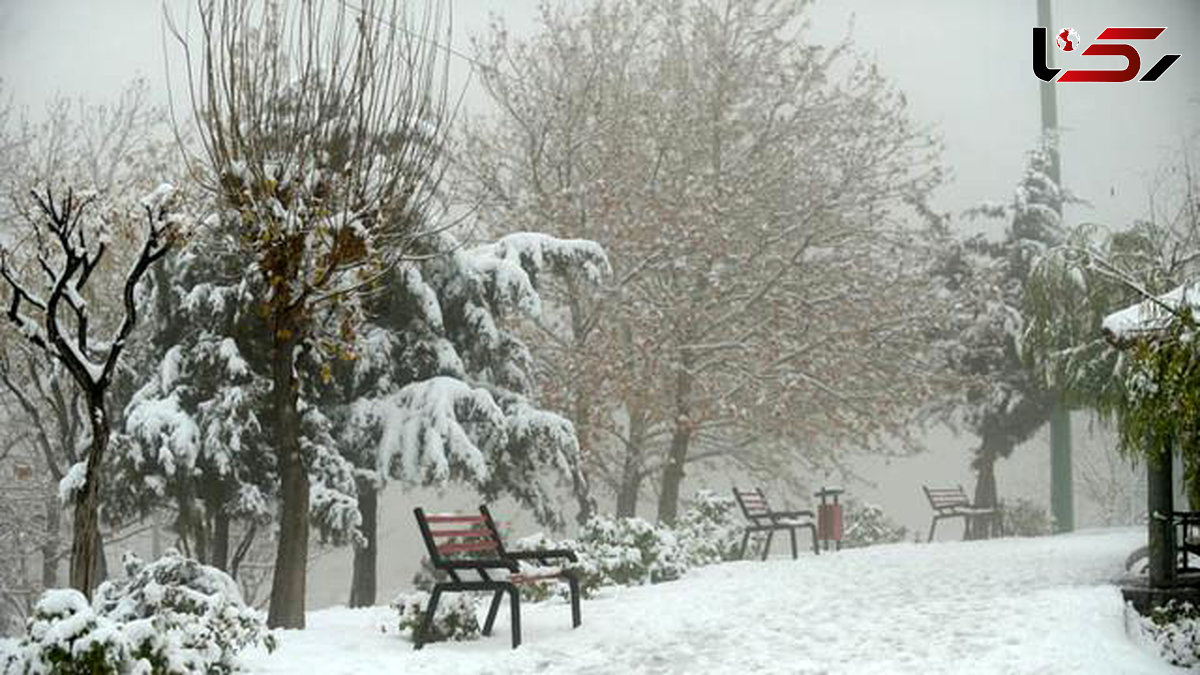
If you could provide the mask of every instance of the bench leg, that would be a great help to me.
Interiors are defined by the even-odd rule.
[[[740,560],[744,560],[747,551],[749,539],[751,534],[748,529],[744,534],[742,541],[738,558]]]
[[[768,557],[769,552],[773,537],[774,530],[767,530],[767,537],[761,559],[765,561]]]
[[[934,516],[931,521],[931,525],[927,542],[931,542],[933,541],[938,521],[939,520],[937,516]]]
[[[504,594],[502,590],[495,591],[490,605],[485,623],[482,632],[483,636],[490,636],[492,632],[496,616],[498,612],[499,606]]]
[[[806,527],[810,530],[814,555],[820,555],[820,547],[818,539],[818,535],[816,526],[810,523]]]
[[[797,541],[796,528],[792,527],[794,528],[789,528],[790,539],[792,556],[794,560],[798,558]]]
[[[571,607],[573,628],[578,628],[581,624],[580,591],[578,579],[573,575],[567,577],[571,595]]]
[[[513,650],[521,645],[521,627],[519,597],[519,590],[516,586],[512,586],[509,590],[510,596],[512,646]]]
[[[414,650],[418,650],[423,647],[432,627],[436,609],[443,589],[439,586],[435,586],[430,597],[429,603],[426,609],[425,615],[417,632],[414,636]]]

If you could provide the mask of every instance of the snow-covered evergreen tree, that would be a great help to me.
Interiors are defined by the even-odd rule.
[[[597,281],[608,267],[603,252],[593,242],[558,239],[538,233],[519,233],[476,247],[461,247],[448,236],[437,238],[425,261],[393,270],[370,308],[370,318],[353,359],[336,364],[319,407],[329,411],[341,452],[359,468],[358,497],[365,541],[356,549],[351,605],[374,603],[378,491],[388,478],[410,485],[431,485],[459,479],[475,486],[488,500],[507,493],[529,508],[541,523],[562,524],[562,506],[556,502],[555,484],[566,479],[571,486],[580,484],[578,442],[571,422],[534,404],[529,351],[513,331],[514,321],[542,312],[537,286],[540,275],[576,271]]]
[[[977,472],[975,502],[982,505],[996,505],[998,497],[994,469],[995,461],[1007,457],[1047,421],[1052,399],[1043,379],[1023,360],[1021,341],[1025,331],[1026,288],[1034,259],[1062,239],[1061,206],[1069,198],[1049,176],[1050,148],[1046,143],[1029,153],[1028,166],[1009,203],[981,205],[971,214],[1009,221],[999,241],[979,235],[960,242],[950,242],[937,270],[954,302],[954,312],[943,343],[949,369],[961,380],[961,384],[943,405],[946,418],[962,425],[981,439],[971,463]]]
[[[577,477],[577,442],[570,422],[533,404],[528,351],[512,331],[511,322],[542,311],[537,286],[539,276],[574,270],[596,279],[608,268],[604,254],[595,244],[524,232],[481,246],[463,247],[444,234],[416,261],[396,267],[384,277],[366,305],[367,318],[344,359],[302,362],[311,371],[300,393],[304,455],[311,485],[310,514],[323,533],[338,542],[356,542],[355,602],[372,603],[378,491],[388,479],[424,486],[460,479],[473,485],[489,498],[508,493],[523,502],[546,524],[562,523],[554,483]],[[234,231],[214,221],[217,231],[190,244],[158,278],[155,342],[163,354],[126,410],[126,445],[113,506],[127,513],[145,513],[168,501],[177,512],[175,529],[200,560],[235,572],[252,536],[274,517],[278,476],[270,443],[268,348],[252,300],[258,276],[247,272],[232,241]],[[229,540],[240,530],[242,541]]]

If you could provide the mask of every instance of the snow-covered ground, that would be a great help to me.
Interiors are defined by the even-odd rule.
[[[510,650],[507,618],[503,609],[494,635],[477,642],[431,644],[418,653],[395,631],[396,612],[384,607],[361,610],[331,609],[310,613],[308,630],[282,632],[279,651],[246,655],[253,672],[266,673],[738,673],[1139,673],[1178,672],[1125,636],[1122,600],[1113,581],[1121,574],[1124,557],[1144,540],[1144,530],[1105,530],[1049,538],[891,545],[811,557],[739,562],[698,569],[679,581],[649,587],[613,589],[583,604],[583,626],[572,631],[567,604],[523,604],[524,645]]]

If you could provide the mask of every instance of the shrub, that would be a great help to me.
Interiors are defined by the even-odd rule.
[[[243,604],[236,582],[222,572],[171,552],[149,565],[132,555],[124,559],[126,578],[101,584],[91,605],[77,590],[52,590],[44,594],[27,624],[25,638],[18,644],[16,654],[8,656],[3,675],[49,672],[61,675],[84,673],[103,675],[167,675],[201,673],[223,675],[241,670],[235,654],[249,645],[261,643],[271,650],[276,645],[261,613]]]
[[[583,573],[595,576],[584,581],[590,585],[638,585],[675,580],[682,576],[688,568],[686,553],[680,545],[673,531],[668,528],[656,526],[640,518],[613,518],[606,516],[595,516],[583,526],[579,540],[580,550],[587,561]]]
[[[855,548],[887,543],[903,542],[908,536],[908,529],[895,523],[887,517],[882,508],[874,504],[862,503],[848,499],[844,504],[845,512],[845,527],[842,544],[846,548]]]
[[[445,572],[434,567],[431,561],[428,557],[422,557],[418,571],[414,575],[412,581],[412,585],[415,589],[428,592],[432,590],[433,586],[437,583],[449,580],[449,576]]]
[[[1200,666],[1200,609],[1189,603],[1170,601],[1167,605],[1154,609],[1150,616],[1142,616],[1130,610],[1137,618],[1136,625],[1144,641],[1152,645],[1161,656],[1173,665],[1190,668]]]
[[[742,535],[746,526],[738,512],[736,501],[730,496],[721,496],[707,490],[700,490],[694,496],[679,521],[677,532],[677,538],[684,551],[689,566],[702,566],[737,559]]]
[[[567,549],[575,552],[578,561],[574,562],[561,559],[550,561],[553,566],[573,572],[579,581],[581,597],[585,599],[592,598],[600,585],[601,577],[595,565],[578,541],[569,539],[555,540],[540,532],[511,542],[508,547],[514,551],[544,550],[551,549]],[[569,590],[565,583],[557,579],[521,585],[520,590],[522,599],[534,602],[538,602],[553,598],[568,598]]]
[[[1024,498],[1020,498],[1011,504],[1004,504],[1002,510],[1002,517],[1004,525],[1004,533],[1009,536],[1021,536],[1028,537],[1049,535],[1052,530],[1052,520],[1044,507],[1030,500]]]
[[[424,639],[425,642],[444,641],[462,641],[478,639],[481,634],[481,627],[477,616],[478,602],[474,593],[449,593],[441,595],[430,632]],[[398,630],[413,640],[422,623],[430,595],[423,590],[397,596],[391,605],[399,612]]]
[[[43,593],[27,623],[26,636],[5,659],[3,675],[18,675],[47,672],[57,675],[116,675],[130,671],[132,667],[128,645],[118,626],[106,618],[95,613],[85,597],[80,592],[70,589],[56,589]]]

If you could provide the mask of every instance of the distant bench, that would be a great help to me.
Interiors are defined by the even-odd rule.
[[[767,559],[774,532],[784,530],[789,532],[791,539],[791,549],[793,559],[797,558],[798,552],[796,530],[805,528],[810,529],[814,554],[819,554],[816,526],[813,522],[814,514],[809,510],[776,511],[771,509],[761,488],[750,490],[741,490],[734,488],[733,493],[748,524],[744,532],[738,559],[744,559],[751,534],[766,532],[767,536],[762,555],[763,560]]]
[[[986,535],[993,531],[1002,535],[1002,522],[1000,509],[993,507],[979,507],[972,504],[961,484],[955,487],[944,488],[921,486],[934,512],[927,541],[933,540],[937,524],[940,520],[952,518],[962,518],[964,522],[964,539]]]

